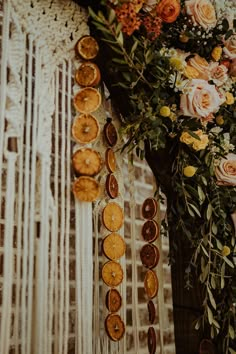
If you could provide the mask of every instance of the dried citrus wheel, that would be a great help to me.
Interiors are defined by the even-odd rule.
[[[126,248],[126,245],[124,240],[120,235],[116,233],[113,233],[109,235],[103,240],[102,248],[103,246],[103,251],[107,258],[111,259],[112,260],[116,260],[123,256],[125,252]]]
[[[101,95],[97,89],[91,87],[87,87],[78,91],[78,92],[74,97],[74,105],[77,111],[81,113],[91,113],[97,110],[99,107],[101,103]]]
[[[107,122],[104,127],[104,133],[105,139],[108,144],[108,145],[112,147],[116,145],[118,138],[117,130],[116,129],[114,125],[111,121],[111,119],[108,119]]]
[[[95,86],[99,84],[101,77],[100,71],[98,67],[95,63],[89,62],[85,62],[80,65],[75,74],[75,79],[76,81],[79,85],[84,87],[89,86]]]
[[[100,127],[98,122],[96,118],[90,114],[81,114],[80,116],[76,117],[73,123],[72,128],[72,135],[76,141],[82,144],[86,144],[95,141],[98,136],[100,131]]]
[[[82,176],[80,177],[74,181],[73,185],[72,190],[76,199],[78,199],[81,201],[90,202],[94,201],[99,197],[100,193],[100,187],[98,182],[93,178],[89,177]]]
[[[106,190],[109,196],[113,199],[117,198],[119,190],[118,182],[117,181],[116,177],[112,174],[108,174],[106,180]]]
[[[105,322],[105,328],[108,335],[113,341],[119,341],[123,336],[125,332],[125,327],[124,323],[121,318],[118,314],[110,314],[106,317]]]
[[[153,324],[155,320],[156,314],[155,306],[152,300],[149,300],[147,306],[148,307],[149,321],[152,325]]]
[[[157,212],[157,201],[153,198],[148,198],[143,202],[142,209],[142,214],[143,218],[148,219],[153,219]]]
[[[102,162],[100,154],[96,151],[90,148],[83,148],[78,150],[73,154],[72,159],[72,164],[76,174],[81,175],[93,176],[97,174],[101,169],[102,165]]]
[[[143,224],[141,233],[145,241],[149,242],[150,243],[155,241],[159,235],[159,227],[156,221],[154,220],[148,220]]]
[[[148,332],[148,344],[149,354],[155,354],[156,352],[156,336],[155,329],[153,327],[149,327]]]
[[[103,265],[102,272],[102,278],[105,284],[109,286],[110,287],[115,287],[119,285],[122,282],[123,278],[123,272],[122,268],[120,264],[114,261],[109,261]]]
[[[148,270],[145,276],[144,283],[144,287],[148,297],[151,299],[155,297],[157,294],[159,285],[158,280],[158,279],[155,272],[151,270]]]
[[[160,257],[158,249],[155,245],[151,244],[145,244],[142,248],[140,252],[140,257],[143,265],[148,268],[151,269],[155,267],[158,263]]]
[[[76,49],[78,54],[84,59],[89,60],[93,59],[97,56],[99,49],[99,47],[97,41],[92,36],[86,35],[79,39],[76,45]]]
[[[106,306],[109,311],[114,313],[115,312],[119,311],[120,307],[121,309],[122,302],[122,298],[118,290],[114,289],[109,289],[106,295]]]
[[[110,231],[115,232],[113,231],[117,231],[122,227],[124,220],[124,216],[122,208],[116,203],[112,202],[112,203],[107,204],[105,208],[103,210],[102,216],[103,222],[106,228]]]
[[[115,172],[116,168],[116,159],[114,151],[110,148],[108,148],[105,153],[105,159],[106,165],[110,173],[111,172]]]

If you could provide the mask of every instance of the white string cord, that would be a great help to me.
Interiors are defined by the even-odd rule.
[[[15,184],[15,166],[17,154],[12,152],[13,153],[8,153],[7,160],[7,176],[6,197],[5,220],[6,224],[5,225],[4,250],[4,264],[3,283],[2,306],[2,313],[1,319],[2,323],[0,333],[0,354],[8,353],[10,348],[10,342],[11,310],[12,289],[13,279],[13,266],[14,262],[13,243],[14,219],[14,212]]]

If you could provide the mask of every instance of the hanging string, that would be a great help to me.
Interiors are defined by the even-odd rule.
[[[14,208],[15,186],[15,166],[17,154],[12,152],[13,153],[8,153],[7,160],[7,176],[6,197],[5,220],[4,246],[3,283],[2,309],[1,319],[2,323],[0,335],[1,340],[0,343],[0,353],[8,353],[10,348],[10,340],[11,312],[12,289],[13,279],[13,267],[14,261],[13,244],[14,222]]]
[[[140,327],[138,309],[138,298],[137,289],[138,279],[137,268],[136,249],[137,245],[136,242],[136,238],[135,219],[136,221],[135,212],[135,208],[136,204],[135,197],[135,186],[134,182],[135,178],[135,174],[134,167],[131,162],[133,159],[132,155],[130,154],[128,162],[129,185],[130,197],[130,201],[129,206],[130,204],[131,224],[131,247],[132,269],[132,316],[133,320],[134,342],[134,349],[135,353],[139,353],[139,329]]]

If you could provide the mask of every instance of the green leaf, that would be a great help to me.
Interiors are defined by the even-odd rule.
[[[212,324],[218,329],[220,329],[220,325],[214,318]]]
[[[207,289],[209,297],[210,302],[213,308],[216,309],[216,303],[212,293],[210,289],[209,290],[209,286]]]
[[[123,59],[115,58],[114,58],[111,60],[115,63],[125,65],[126,63]]]
[[[205,177],[203,176],[201,176],[202,181],[205,186],[207,186],[207,181]]]
[[[225,285],[225,279],[224,281],[225,271],[225,263],[223,263],[221,269],[221,289],[223,289]]]
[[[225,256],[223,258],[226,263],[232,268],[235,268],[234,264]]]
[[[91,7],[88,7],[88,11],[90,16],[96,21],[101,23],[104,24],[104,23],[103,19],[98,16],[97,15],[92,9]],[[95,25],[97,24],[95,23],[94,23]]]
[[[213,314],[210,308],[210,307],[207,306],[207,311],[209,324],[211,325],[213,321],[214,317],[213,319]]]
[[[195,212],[199,217],[201,217],[201,213],[200,212],[196,206],[190,203],[189,204],[189,205]]]
[[[120,32],[117,38],[117,41],[122,47],[124,43],[124,39],[123,34],[124,33]]]
[[[120,55],[123,55],[123,52],[118,48],[112,45],[110,45],[110,48],[115,52]]]
[[[115,30],[116,35],[118,36],[122,28],[122,24],[123,23],[119,22]]]
[[[200,202],[201,205],[203,203],[205,199],[205,195],[200,185],[198,185],[198,194]]]
[[[212,215],[212,213],[213,209],[211,204],[208,204],[206,216],[207,216],[207,220],[209,221]]]
[[[216,289],[216,285],[215,276],[213,275],[211,275],[211,285],[213,289]]]
[[[230,324],[229,327],[228,331],[231,339],[234,339],[235,337],[235,333],[234,329]]]
[[[212,232],[214,235],[218,235],[217,234],[218,229],[215,223],[213,221],[212,226]]]
[[[109,24],[112,24],[116,17],[116,13],[111,7],[110,9],[108,19]]]
[[[137,41],[136,39],[131,49],[130,54],[133,54],[137,48],[137,47],[139,43],[138,39]]]
[[[234,349],[230,348],[229,349],[230,354],[236,354],[236,351]]]
[[[199,319],[196,323],[194,328],[197,330],[199,329],[201,325],[201,321]]]

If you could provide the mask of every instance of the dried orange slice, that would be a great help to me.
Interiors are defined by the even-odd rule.
[[[145,241],[149,242],[150,243],[155,241],[159,235],[159,227],[156,221],[154,220],[148,220],[143,224],[141,233]]]
[[[91,86],[95,86],[99,84],[101,77],[100,71],[98,67],[95,63],[89,62],[85,62],[80,65],[75,74],[75,79],[78,84],[83,87]]]
[[[158,292],[159,284],[158,279],[155,272],[151,270],[148,270],[145,276],[144,283],[144,287],[148,297],[151,299],[155,297],[156,296]]]
[[[110,287],[115,287],[119,285],[122,282],[123,278],[123,271],[121,265],[117,262],[113,261],[109,261],[103,265],[102,270],[102,278],[105,284],[109,286]]]
[[[104,127],[104,133],[105,139],[108,144],[108,145],[112,147],[116,145],[118,138],[117,130],[116,129],[113,123],[112,124],[110,117],[109,119],[108,117],[107,122]]]
[[[100,131],[100,127],[98,122],[96,118],[93,115],[89,114],[81,114],[80,116],[76,117],[73,123],[72,128],[72,135],[76,141],[82,144],[86,144],[92,142],[96,140],[98,136]]]
[[[119,188],[118,183],[116,177],[112,174],[108,174],[106,180],[106,190],[109,196],[113,199],[117,198],[119,192]]]
[[[160,256],[158,248],[155,245],[151,244],[145,244],[142,248],[140,252],[140,257],[143,265],[148,268],[151,269],[155,267],[158,263]]]
[[[112,203],[107,204],[105,208],[103,209],[102,216],[103,222],[106,228],[110,231],[115,232],[113,231],[118,231],[122,226],[124,222],[124,216],[122,208],[116,203],[112,202]]]
[[[78,150],[73,154],[72,159],[72,163],[75,173],[79,175],[93,176],[97,174],[101,170],[102,166],[102,160],[100,154],[96,151],[90,148],[83,148]]]
[[[156,311],[155,306],[152,300],[149,300],[147,305],[148,309],[149,318],[149,322],[152,324],[154,323],[156,315]]]
[[[155,329],[153,327],[149,327],[148,332],[148,346],[149,354],[155,354],[156,352],[156,345],[157,347],[156,340],[156,336]]]
[[[122,298],[118,290],[114,289],[111,289],[107,292],[106,297],[106,305],[108,310],[113,313],[119,311],[120,307],[121,309],[122,302]]]
[[[148,219],[153,219],[155,216],[157,212],[157,201],[153,198],[148,198],[143,202],[142,209],[142,214],[143,218]]]
[[[79,199],[80,201],[89,202],[95,201],[99,196],[100,194],[100,187],[98,182],[93,178],[89,177],[82,176],[75,180],[73,184],[72,190],[76,199]]]
[[[113,341],[119,341],[123,336],[125,332],[125,327],[124,323],[121,318],[118,314],[110,314],[106,317],[105,322],[105,328],[108,335]]]
[[[116,260],[120,258],[124,255],[126,249],[126,245],[124,240],[120,235],[116,233],[113,233],[109,235],[103,240],[102,248],[103,246],[103,251],[107,258],[111,259],[112,260]]]
[[[105,153],[105,160],[107,168],[111,173],[115,172],[116,168],[116,159],[114,151],[110,148],[108,148]]]
[[[97,89],[91,87],[87,87],[78,91],[78,92],[74,97],[74,105],[77,111],[81,113],[85,113],[85,114],[94,112],[98,109],[101,103],[101,95]]]
[[[89,60],[94,59],[97,55],[99,50],[99,46],[96,40],[92,36],[86,35],[79,39],[76,45],[76,50],[79,55],[84,59]]]

